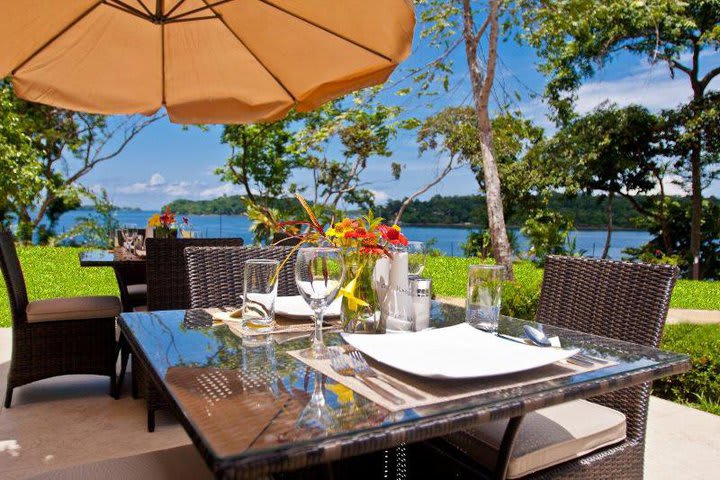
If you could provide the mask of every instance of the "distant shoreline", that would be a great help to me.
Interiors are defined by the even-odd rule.
[[[469,224],[461,223],[463,224],[441,223],[407,223],[401,222],[400,227],[431,228],[443,228],[466,229],[479,229],[484,227],[478,224]],[[578,225],[574,226],[575,230],[589,231],[592,230],[600,230],[604,231],[607,230],[607,225]],[[641,229],[624,227],[614,227],[612,231],[645,231]],[[508,225],[509,228],[514,229],[520,229],[523,225]]]

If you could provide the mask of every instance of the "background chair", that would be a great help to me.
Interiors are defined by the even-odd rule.
[[[110,376],[110,394],[116,397],[115,372],[116,349],[115,332],[115,321],[122,308],[118,297],[104,296],[48,299],[30,302],[27,295],[26,286],[12,234],[2,231],[0,235],[0,265],[9,297],[13,328],[13,347],[5,403],[6,408],[10,407],[14,388],[39,380],[67,374],[94,374]]]
[[[678,267],[561,256],[550,256],[546,262],[539,306],[536,320],[542,323],[654,347],[658,347],[662,334],[672,291],[678,272]],[[523,478],[544,479],[582,478],[605,479],[643,479],[645,437],[650,387],[649,383],[601,395],[590,400],[595,403],[624,414],[626,435],[624,440],[611,446],[599,447],[587,455],[539,471]],[[505,429],[496,429],[497,425],[490,424],[446,437],[447,442],[471,457],[478,442],[488,443],[493,436],[502,438]],[[594,410],[592,406],[572,403],[552,408],[573,409],[579,406],[586,412]],[[583,414],[579,417],[571,413],[566,416],[576,423],[582,422]],[[528,450],[527,446],[515,444],[515,450]],[[521,424],[518,440],[522,441],[523,433]],[[549,408],[537,411],[541,416]],[[481,458],[470,458],[482,464]]]
[[[190,307],[188,280],[184,250],[189,247],[211,247],[232,246],[239,247],[243,245],[243,238],[203,239],[163,239],[147,238],[146,243],[146,265],[148,292],[148,311],[162,310],[185,309]]]
[[[299,294],[296,286],[294,272],[296,258],[293,252],[293,247],[282,246],[260,247],[249,246],[247,247],[190,247],[185,250],[189,287],[191,308],[203,308],[233,306],[241,306],[243,297],[244,268],[246,260],[253,259],[271,259],[278,260],[281,264],[286,258],[287,261],[281,270],[278,279],[278,296],[291,296]]]

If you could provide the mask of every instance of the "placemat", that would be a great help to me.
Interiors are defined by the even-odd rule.
[[[314,323],[310,319],[303,320],[277,315],[275,317],[275,325],[272,331],[268,332],[260,332],[242,328],[242,319],[230,317],[228,311],[220,309],[209,308],[204,310],[213,316],[213,324],[226,324],[234,334],[243,337],[252,337],[273,335],[274,340],[278,343],[283,343],[300,338],[306,337],[314,331]],[[324,321],[323,331],[339,329],[340,325],[339,317],[335,319]]]
[[[422,407],[479,395],[499,390],[519,387],[588,372],[614,365],[618,362],[596,363],[591,367],[583,367],[563,361],[544,367],[502,376],[460,380],[438,380],[412,375],[389,367],[366,357],[369,363],[381,377],[386,375],[425,398],[420,400],[394,388],[389,384],[377,379],[370,379],[404,400],[404,404],[396,405],[379,395],[355,377],[343,376],[333,370],[329,360],[314,360],[300,356],[300,350],[286,352],[293,357],[390,411],[399,411],[411,408]]]

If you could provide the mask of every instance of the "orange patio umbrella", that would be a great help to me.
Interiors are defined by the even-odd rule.
[[[104,114],[152,114],[164,105],[174,123],[246,123],[281,119],[294,105],[300,112],[314,109],[329,100],[361,88],[382,83],[410,51],[415,20],[410,0],[0,0],[0,78],[11,75],[16,94],[24,99],[73,110]]]

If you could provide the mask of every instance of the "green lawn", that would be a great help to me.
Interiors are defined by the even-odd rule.
[[[82,249],[67,247],[19,247],[19,255],[26,277],[29,296],[31,300],[64,296],[99,295],[118,295],[115,279],[111,269],[107,268],[83,268],[79,267],[78,254]],[[429,257],[426,272],[433,280],[435,293],[439,295],[461,297],[465,296],[465,287],[467,266],[478,262],[477,259],[450,257]],[[696,282],[680,280],[675,288],[670,306],[677,308],[710,309],[720,310],[720,282]],[[520,262],[515,267],[517,298],[508,298],[510,306],[522,302],[524,297],[536,295],[539,290],[542,278],[542,271],[529,262]],[[0,295],[0,326],[10,326],[10,321],[7,294]],[[516,308],[513,312],[527,315],[533,310],[531,305]],[[531,304],[536,299],[527,301]],[[509,296],[514,293],[511,288]],[[0,278],[0,285],[4,285]]]
[[[467,266],[479,263],[478,259],[451,257],[432,257],[427,259],[427,268],[426,272],[433,280],[433,286],[435,293],[439,295],[461,297],[465,296],[465,283],[467,279]],[[671,300],[671,307],[685,309],[720,310],[720,282],[714,281],[704,281],[698,282],[687,280],[679,280],[676,284]],[[514,271],[517,282],[529,288],[540,288],[542,277],[542,270],[534,266],[531,262],[523,261],[515,264]]]

